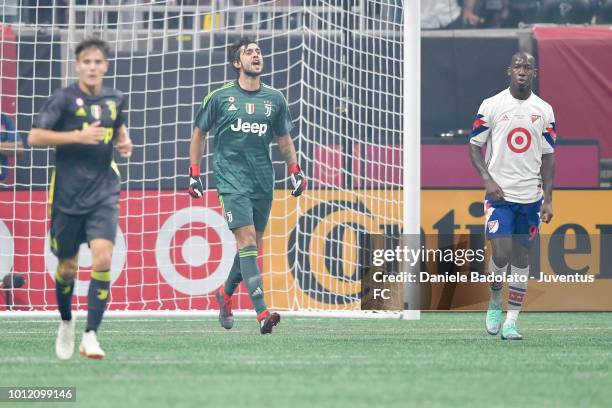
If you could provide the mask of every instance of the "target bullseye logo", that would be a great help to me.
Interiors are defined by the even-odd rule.
[[[527,151],[530,147],[531,143],[531,134],[527,129],[519,127],[514,129],[508,134],[507,139],[507,143],[509,147],[513,152],[518,153],[523,153]]]
[[[14,246],[13,239],[11,233],[4,223],[0,219],[0,279],[2,279],[7,273],[11,272],[13,268],[14,250]]]
[[[155,251],[157,266],[165,281],[176,290],[189,295],[204,295],[213,292],[225,281],[233,263],[236,252],[235,240],[222,215],[210,209],[201,207],[189,207],[178,211],[165,221],[158,234]],[[195,235],[195,231],[200,230],[203,225],[206,231],[205,235]],[[205,268],[208,272],[204,277],[200,274]]]
[[[115,240],[115,244],[113,250],[111,265],[111,287],[121,274],[127,258],[127,245],[123,233],[118,226]],[[45,239],[45,259],[47,272],[55,282],[55,276],[58,264],[58,258],[50,251],[50,239],[48,233]],[[92,263],[92,255],[87,243],[82,243],[79,249],[78,263],[79,269],[83,268],[87,268],[91,269]],[[89,280],[81,280],[77,278],[75,282],[74,294],[78,296],[88,296]]]

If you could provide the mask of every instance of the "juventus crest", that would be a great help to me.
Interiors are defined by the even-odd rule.
[[[271,101],[266,101],[264,102],[265,112],[265,116],[267,117],[271,116],[272,110],[272,105]]]

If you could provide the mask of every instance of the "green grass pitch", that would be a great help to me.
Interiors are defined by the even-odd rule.
[[[286,317],[271,336],[260,336],[254,319],[238,318],[234,330],[224,331],[213,318],[130,319],[110,317],[104,321],[99,337],[108,357],[103,361],[91,361],[76,355],[70,362],[59,362],[54,357],[55,319],[0,319],[0,386],[76,386],[78,402],[65,404],[21,403],[16,406],[123,407],[402,407],[414,406],[483,407],[507,406],[518,407],[609,407],[612,400],[612,313],[523,313],[518,323],[526,340],[509,343],[484,333],[484,313],[423,313],[421,321],[331,319]],[[82,318],[77,329],[82,330],[84,322]]]

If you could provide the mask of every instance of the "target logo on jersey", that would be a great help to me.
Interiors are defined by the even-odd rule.
[[[522,127],[517,127],[512,130],[508,133],[507,140],[507,144],[510,149],[511,150],[516,153],[522,153],[526,152],[530,148],[532,140],[532,136],[528,130]]]

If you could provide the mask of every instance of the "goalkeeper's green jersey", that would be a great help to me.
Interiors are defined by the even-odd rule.
[[[204,133],[209,132],[214,135],[213,170],[217,188],[219,194],[243,194],[252,198],[273,198],[274,176],[269,146],[273,138],[289,133],[293,127],[287,103],[280,91],[262,83],[258,91],[247,91],[241,88],[236,80],[209,93],[204,99],[195,119],[195,126],[201,129]]]

